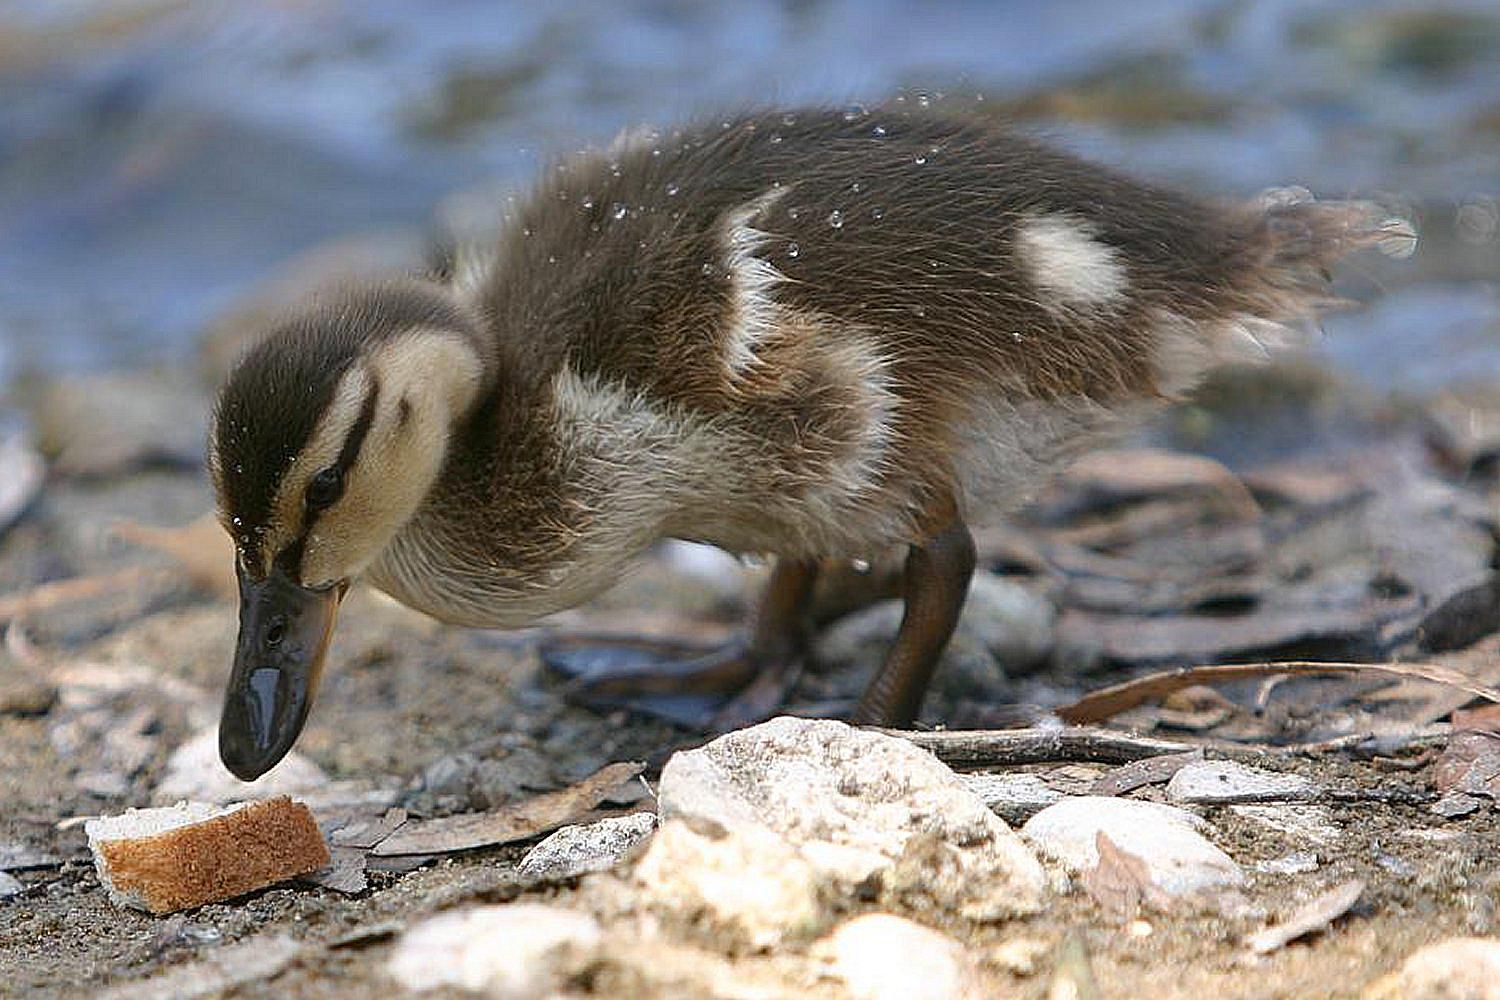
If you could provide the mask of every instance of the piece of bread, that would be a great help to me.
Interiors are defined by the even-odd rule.
[[[224,808],[183,801],[172,807],[128,810],[125,814],[88,821],[85,827],[99,876],[114,902],[160,914],[224,900],[327,866],[331,857],[313,816],[305,805],[284,796]]]

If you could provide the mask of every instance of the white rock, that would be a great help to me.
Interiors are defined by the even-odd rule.
[[[954,907],[973,919],[992,919],[1039,910],[1046,884],[1040,864],[1011,829],[936,758],[906,741],[831,721],[782,718],[723,736],[701,748],[673,755],[663,771],[659,792],[662,817],[702,817],[731,828],[763,825],[800,847],[802,856],[823,872],[848,886],[889,869],[904,856],[909,841],[918,834],[948,846],[945,863],[960,869],[948,883],[962,887],[965,898]]]
[[[1398,971],[1375,982],[1365,993],[1366,1000],[1500,1000],[1500,941],[1492,938],[1452,938],[1423,948],[1410,955]]]
[[[600,927],[591,915],[536,903],[471,908],[444,913],[416,925],[402,934],[387,964],[387,973],[408,989],[425,990],[449,987],[480,991],[509,1000],[527,1000],[551,995],[560,980],[592,959],[602,937]]]
[[[753,950],[770,949],[788,938],[808,936],[824,923],[819,896],[820,874],[795,847],[771,831],[752,823],[739,824],[732,829],[704,829],[711,824],[699,824],[699,830],[685,820],[664,821],[632,875],[645,891],[648,904],[690,920],[706,918]]]
[[[1168,783],[1166,791],[1169,798],[1177,802],[1207,804],[1230,802],[1271,801],[1305,798],[1314,788],[1313,782],[1299,775],[1282,773],[1256,768],[1230,761],[1202,761],[1188,764],[1178,770]]]
[[[1193,815],[1174,807],[1134,800],[1096,796],[1070,797],[1042,811],[1025,824],[1020,833],[1039,850],[1075,873],[1093,868],[1099,862],[1095,836],[1102,830],[1118,848],[1140,857],[1147,864],[1154,885],[1170,894],[1177,895],[1214,887],[1243,885],[1246,876],[1236,863],[1198,831],[1208,825]]]
[[[1230,806],[1230,811],[1257,824],[1286,835],[1318,844],[1329,844],[1339,839],[1343,832],[1336,820],[1332,811],[1326,807],[1312,804],[1246,804]]]
[[[1044,808],[1062,799],[1064,794],[1049,786],[1039,775],[1027,772],[1014,773],[979,773],[959,775],[961,782],[993,811],[1009,822],[1023,822]]]
[[[815,950],[829,960],[832,974],[843,981],[855,1000],[949,1000],[976,995],[977,984],[961,945],[950,937],[906,919],[889,914],[875,913],[861,916],[840,926],[827,940],[820,942]]]
[[[1256,863],[1253,867],[1256,871],[1264,874],[1281,875],[1307,874],[1318,869],[1319,863],[1317,855],[1310,851],[1296,851],[1280,857]]]
[[[563,826],[532,848],[519,863],[518,870],[522,875],[539,879],[560,880],[615,867],[631,849],[651,835],[657,824],[655,813],[638,812],[625,816],[608,818],[591,824]]]
[[[330,781],[320,767],[294,750],[255,783],[241,781],[226,769],[219,756],[217,728],[209,728],[186,740],[169,756],[164,774],[154,790],[154,798],[159,804],[186,800],[218,804],[285,795],[301,796],[323,788]]]

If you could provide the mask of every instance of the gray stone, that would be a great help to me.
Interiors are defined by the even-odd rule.
[[[0,870],[0,900],[7,899],[20,893],[24,890],[24,885],[19,880]]]
[[[552,833],[529,851],[518,864],[518,871],[525,876],[541,880],[562,880],[615,867],[636,846],[652,834],[657,824],[657,817],[651,812],[639,812],[624,816],[607,818],[591,824],[565,826]]]
[[[1248,766],[1231,761],[1203,761],[1188,764],[1177,771],[1167,785],[1166,792],[1171,801],[1198,804],[1213,804],[1297,800],[1306,798],[1315,791],[1314,783],[1301,775],[1281,773]]]
[[[1086,872],[1098,864],[1097,836],[1101,831],[1119,848],[1144,860],[1155,886],[1174,896],[1206,889],[1244,884],[1246,876],[1236,863],[1198,831],[1207,828],[1206,822],[1176,807],[1113,797],[1083,796],[1066,799],[1045,809],[1025,824],[1020,833],[1036,848],[1074,873]]]
[[[1050,787],[1038,774],[1026,772],[1014,773],[979,773],[959,775],[961,782],[993,811],[1010,823],[1021,823],[1046,807],[1062,799],[1064,794]]]
[[[508,1000],[527,1000],[554,995],[562,980],[593,959],[602,935],[599,925],[590,915],[557,907],[537,904],[474,907],[443,913],[408,929],[399,939],[387,964],[387,972],[402,985],[415,991],[448,987],[482,992]]]
[[[300,951],[301,945],[286,935],[267,935],[214,949],[206,959],[175,967],[162,974],[97,991],[93,995],[101,1000],[159,1000],[164,997],[182,1000],[227,994],[240,985],[270,979],[291,964]]]
[[[961,944],[948,936],[901,917],[884,913],[870,913],[845,923],[814,949],[829,963],[831,974],[842,981],[855,1000],[954,1000],[978,995],[979,984]]]
[[[659,790],[662,818],[702,817],[732,830],[752,826],[768,828],[794,845],[818,871],[849,888],[875,875],[886,876],[907,854],[908,842],[918,835],[946,846],[943,863],[958,869],[966,898],[951,901],[957,914],[980,921],[1033,912],[1041,907],[1046,885],[1041,866],[1013,831],[936,758],[906,741],[831,721],[782,718],[720,737],[702,748],[673,755],[663,771]]]

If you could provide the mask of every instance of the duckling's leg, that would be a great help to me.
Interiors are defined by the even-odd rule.
[[[976,564],[976,549],[970,533],[956,513],[944,518],[923,544],[911,546],[906,563],[904,587],[905,611],[900,629],[889,652],[850,717],[854,724],[904,726],[915,720],[934,669],[957,624]]]
[[[765,718],[775,711],[799,675],[807,638],[806,609],[817,574],[817,563],[778,560],[751,623],[748,639],[710,650],[662,640],[614,637],[567,637],[544,642],[540,653],[548,667],[575,680],[569,696],[589,704],[635,708],[673,721],[715,729],[732,728]]]

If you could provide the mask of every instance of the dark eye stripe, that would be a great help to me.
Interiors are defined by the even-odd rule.
[[[340,472],[346,472],[356,459],[373,421],[381,385],[377,377],[371,372],[371,386],[363,403],[361,411],[346,440],[335,465]]]
[[[371,386],[362,404],[361,410],[346,439],[333,468],[343,476],[356,459],[373,422],[380,389],[379,380],[371,373]],[[303,538],[316,521],[323,508],[308,507],[305,512],[303,526]],[[300,543],[297,554],[300,561]]]

